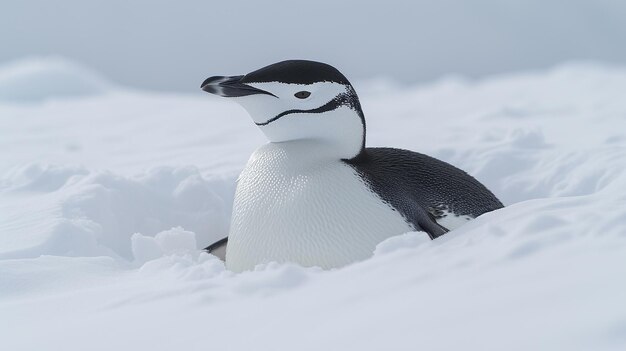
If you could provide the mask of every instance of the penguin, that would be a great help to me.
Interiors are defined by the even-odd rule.
[[[504,207],[494,194],[469,174],[445,162],[417,152],[394,148],[366,148],[366,122],[357,94],[349,81],[339,70],[325,63],[303,60],[289,60],[273,64],[244,75],[234,76],[212,76],[200,85],[203,91],[233,100],[244,108],[269,141],[254,151],[237,181],[230,230],[227,237],[205,249],[223,258],[227,269],[238,272],[254,269],[255,265],[276,261],[330,269],[344,266],[370,257],[377,244],[390,237],[413,231],[425,231],[432,240],[483,214]]]

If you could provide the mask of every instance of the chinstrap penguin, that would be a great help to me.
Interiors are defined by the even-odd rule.
[[[231,99],[241,104],[270,141],[254,152],[238,179],[229,236],[208,247],[208,251],[225,257],[226,267],[234,271],[252,270],[257,264],[275,261],[327,268],[339,267],[370,257],[376,245],[387,238],[411,231],[425,231],[433,239],[484,213],[503,207],[502,203],[483,185],[465,172],[445,162],[412,151],[390,148],[365,148],[366,123],[356,92],[344,75],[330,65],[306,60],[290,60],[273,64],[242,76],[217,76],[206,79],[201,87],[204,91]]]

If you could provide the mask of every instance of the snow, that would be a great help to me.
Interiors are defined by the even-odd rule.
[[[0,101],[14,101],[33,102],[52,97],[58,97],[88,95],[102,93],[114,87],[96,73],[74,62],[59,57],[50,57],[48,58],[33,58],[6,64],[0,68]]]
[[[227,233],[236,178],[251,152],[265,140],[240,107],[204,94],[169,94],[133,91],[115,86],[76,65],[52,60],[20,62],[0,69],[0,327],[3,350],[172,350],[322,350],[510,349],[623,350],[626,346],[626,171],[626,68],[590,63],[564,64],[547,71],[508,74],[474,82],[451,76],[418,87],[355,81],[368,122],[368,144],[402,147],[423,152],[459,166],[486,184],[508,207],[483,216],[432,242],[422,233],[408,233],[381,242],[370,259],[333,271],[271,263],[240,274],[229,272],[217,258],[198,250]],[[49,79],[51,71],[60,89],[39,89],[31,83]],[[31,87],[11,95],[12,87]]]

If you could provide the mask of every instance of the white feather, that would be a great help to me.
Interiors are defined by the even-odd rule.
[[[464,215],[457,215],[452,212],[448,210],[444,210],[441,218],[436,219],[437,223],[442,226],[449,230],[455,229],[463,225],[473,218],[472,216]]]
[[[226,267],[234,271],[250,270],[257,264],[270,261],[293,262],[306,266],[319,266],[323,268],[339,267],[369,257],[378,243],[389,237],[413,230],[403,217],[370,191],[353,169],[334,156],[336,150],[330,145],[314,141],[294,141],[282,143],[270,143],[260,148],[253,154],[239,179],[236,192],[231,227],[226,255]]]

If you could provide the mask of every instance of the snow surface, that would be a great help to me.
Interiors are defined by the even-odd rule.
[[[239,106],[204,94],[161,94],[124,90],[67,61],[39,60],[0,68],[0,335],[2,350],[599,350],[626,350],[626,68],[592,64],[566,64],[548,71],[505,75],[474,82],[451,76],[423,86],[403,87],[391,83],[363,82],[355,84],[368,120],[368,145],[401,147],[427,153],[463,168],[481,180],[507,204],[506,208],[483,216],[433,242],[422,233],[408,233],[380,243],[371,259],[332,271],[277,264],[260,265],[255,271],[236,274],[226,271],[222,262],[198,249],[227,234],[236,177],[252,151],[266,141]],[[55,80],[41,89],[38,82]]]
[[[112,88],[112,85],[96,73],[76,63],[63,58],[54,57],[50,58],[33,58],[6,64],[0,68],[0,101],[20,101],[29,102],[43,100],[53,97],[72,97],[102,93]]]

